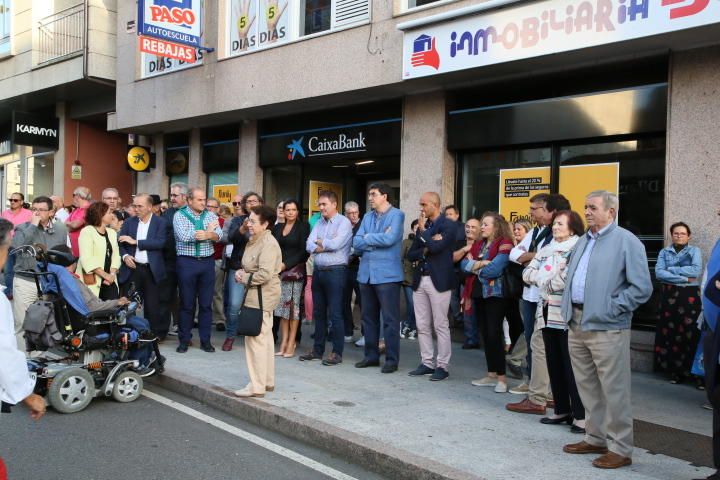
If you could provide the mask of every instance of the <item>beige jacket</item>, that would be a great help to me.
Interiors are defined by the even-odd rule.
[[[246,246],[242,261],[242,269],[249,274],[253,273],[252,284],[244,304],[249,307],[259,308],[258,295],[258,289],[253,287],[258,285],[262,286],[263,311],[272,311],[279,305],[281,288],[279,275],[282,261],[282,255],[279,245],[269,229],[256,236],[252,236]]]

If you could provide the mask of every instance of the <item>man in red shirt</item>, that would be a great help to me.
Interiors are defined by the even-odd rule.
[[[72,202],[75,208],[67,219],[66,224],[69,234],[72,252],[74,256],[79,257],[79,247],[78,242],[81,229],[86,225],[85,220],[85,214],[87,209],[91,203],[91,195],[90,190],[86,187],[77,187],[73,193],[73,198]]]

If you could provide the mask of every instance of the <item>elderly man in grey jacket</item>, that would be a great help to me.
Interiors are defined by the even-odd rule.
[[[603,454],[592,462],[595,467],[610,469],[632,464],[633,430],[630,391],[631,385],[630,362],[630,326],[633,312],[651,297],[652,287],[644,245],[633,234],[615,224],[619,204],[617,195],[606,191],[593,191],[586,197],[585,216],[590,230],[578,240],[568,264],[566,286],[562,301],[562,312],[570,327],[568,342],[572,364],[580,396],[586,409],[586,434],[584,440],[578,443],[565,445],[564,451],[573,454]]]

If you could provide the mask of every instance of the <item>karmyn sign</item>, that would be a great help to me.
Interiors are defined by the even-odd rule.
[[[36,115],[22,112],[13,112],[11,128],[12,143],[16,145],[21,145],[39,147],[45,147],[57,150],[59,146],[59,120],[57,117]]]

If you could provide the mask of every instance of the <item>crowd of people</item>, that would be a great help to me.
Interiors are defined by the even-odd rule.
[[[428,191],[419,197],[419,213],[405,233],[406,214],[391,203],[389,185],[374,183],[367,190],[368,213],[362,216],[357,202],[346,202],[343,215],[335,192],[319,191],[316,214],[305,222],[298,200],[287,199],[274,206],[266,205],[261,195],[252,191],[234,197],[229,208],[200,188],[171,184],[169,200],[141,192],[124,209],[117,189],[107,187],[96,202],[85,186],[74,189],[72,206],[66,208],[59,196],[35,196],[29,206],[21,193],[13,193],[3,218],[13,223],[12,247],[40,244],[50,248],[66,244],[78,259],[77,276],[103,302],[121,298],[131,283],[144,297],[144,313],[154,334],[162,340],[177,335],[177,353],[185,353],[193,344],[193,330],[197,327],[201,351],[216,352],[211,340],[212,328],[225,333],[221,351],[232,351],[244,308],[262,310],[260,334],[245,337],[245,350],[250,382],[235,394],[241,397],[261,397],[275,389],[275,358],[293,358],[302,336],[301,321],[313,322],[312,347],[298,358],[334,367],[342,363],[345,344],[356,343],[365,353],[355,368],[379,367],[384,375],[398,371],[401,339],[417,340],[419,365],[407,375],[441,382],[450,376],[451,328],[463,327],[465,350],[483,347],[488,371],[471,384],[526,396],[505,406],[511,412],[541,415],[541,424],[566,424],[585,439],[563,446],[568,454],[599,454],[592,464],[599,468],[618,468],[632,463],[633,429],[630,395],[630,326],[634,312],[652,296],[653,288],[645,248],[637,237],[617,224],[618,196],[606,191],[590,191],[583,206],[572,206],[561,194],[537,194],[529,199],[529,216],[510,223],[499,213],[490,211],[462,222],[456,205],[442,206],[439,194]],[[706,352],[713,350],[720,280],[716,279],[720,253],[714,252],[704,277],[700,249],[690,244],[691,227],[679,221],[670,227],[672,244],[660,252],[654,274],[661,287],[660,317],[656,333],[655,366],[673,382],[694,381],[699,388],[714,387],[716,366],[709,362],[705,380],[693,369],[702,328]],[[31,272],[38,268],[33,259],[18,254],[5,265],[6,295],[11,300],[18,348],[24,349],[22,326],[26,308],[38,297]],[[360,337],[353,319],[353,305],[360,307]],[[524,379],[521,385],[509,389],[507,376]]]

